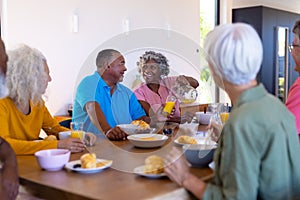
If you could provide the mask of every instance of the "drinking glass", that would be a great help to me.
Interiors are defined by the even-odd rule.
[[[175,105],[176,99],[176,97],[171,94],[169,94],[166,100],[166,102],[162,112],[164,116],[169,116],[171,113]]]
[[[211,140],[210,139],[215,141],[215,140],[217,141],[219,137],[219,133],[214,132],[217,127],[222,127],[223,125],[222,121],[220,117],[220,110],[222,106],[222,104],[218,103],[211,103],[213,104],[209,104],[208,109],[212,114],[209,125],[210,125],[210,129],[208,131],[208,135],[207,140]],[[208,142],[209,141],[205,142],[208,143]]]
[[[229,117],[229,108],[228,104],[226,105],[222,105],[221,109],[220,110],[220,117],[223,125],[225,124]]]
[[[84,122],[72,122],[70,123],[71,133],[71,137],[74,138],[78,138],[83,141],[84,139],[83,123]]]
[[[222,125],[222,121],[220,117],[220,111],[222,107],[222,104],[220,103],[213,103],[208,105],[208,109],[212,114],[211,118],[210,119],[210,125],[213,122],[217,124]]]

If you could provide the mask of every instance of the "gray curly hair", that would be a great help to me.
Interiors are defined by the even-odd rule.
[[[22,45],[22,46],[12,51],[8,52],[9,61],[8,61],[6,78],[9,91],[9,97],[16,103],[20,105],[24,105],[30,101],[35,105],[38,105],[43,102],[42,97],[44,91],[41,90],[41,85],[47,78],[47,74],[45,70],[46,59],[41,52],[26,45]]]
[[[168,61],[166,57],[163,54],[152,51],[146,51],[140,58],[140,59],[137,63],[139,73],[143,72],[142,71],[143,66],[149,61],[152,60],[159,64],[160,67],[161,77],[162,78],[168,75],[170,71]]]

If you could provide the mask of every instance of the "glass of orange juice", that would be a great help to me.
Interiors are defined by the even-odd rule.
[[[229,117],[229,113],[227,112],[221,112],[220,115],[221,120],[223,124],[227,122],[225,121],[227,121]]]
[[[168,114],[170,114],[171,113],[173,108],[174,108],[175,104],[175,102],[169,101],[168,100],[165,104],[163,111],[164,112]]]
[[[80,140],[84,140],[83,122],[72,122],[70,123],[71,133],[71,137],[74,138],[79,138]]]
[[[229,117],[229,108],[228,104],[224,105],[223,105],[220,111],[220,117],[223,124],[225,124]]]
[[[175,105],[176,99],[176,97],[172,95],[168,95],[168,96],[165,103],[163,110],[163,114],[166,116],[170,115]]]

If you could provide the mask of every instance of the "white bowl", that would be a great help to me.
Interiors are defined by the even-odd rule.
[[[136,133],[140,128],[139,126],[132,124],[121,124],[117,125],[119,127],[126,133],[129,135],[136,134]]]
[[[62,140],[70,137],[71,135],[71,131],[62,131],[64,132],[59,132],[59,139]]]
[[[216,145],[210,145],[198,144],[194,144],[192,145],[183,145],[182,149],[183,149],[186,160],[194,167],[202,168],[203,167],[207,167],[210,162],[212,162],[213,158],[214,152],[217,147]]]
[[[47,150],[42,150],[38,151],[34,154],[41,168],[46,170],[49,171],[57,171],[62,169],[69,160],[70,156],[70,151],[66,149],[49,149]]]
[[[134,146],[144,148],[153,148],[162,146],[166,141],[168,138],[167,136],[159,134],[135,134],[127,137],[127,138]]]
[[[121,124],[116,126],[120,127],[126,134],[127,132],[127,135],[137,134],[146,133],[153,133],[158,129],[154,128],[151,128],[143,129],[137,125],[131,124]]]
[[[195,114],[197,119],[200,124],[204,124],[205,125],[209,124],[211,116],[213,115],[213,113],[207,112],[206,113],[202,112],[196,112]]]

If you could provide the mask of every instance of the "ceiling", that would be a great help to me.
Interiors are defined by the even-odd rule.
[[[254,6],[261,5],[270,7],[282,10],[284,10],[300,14],[300,0],[232,0],[232,6],[233,8],[244,7]]]

